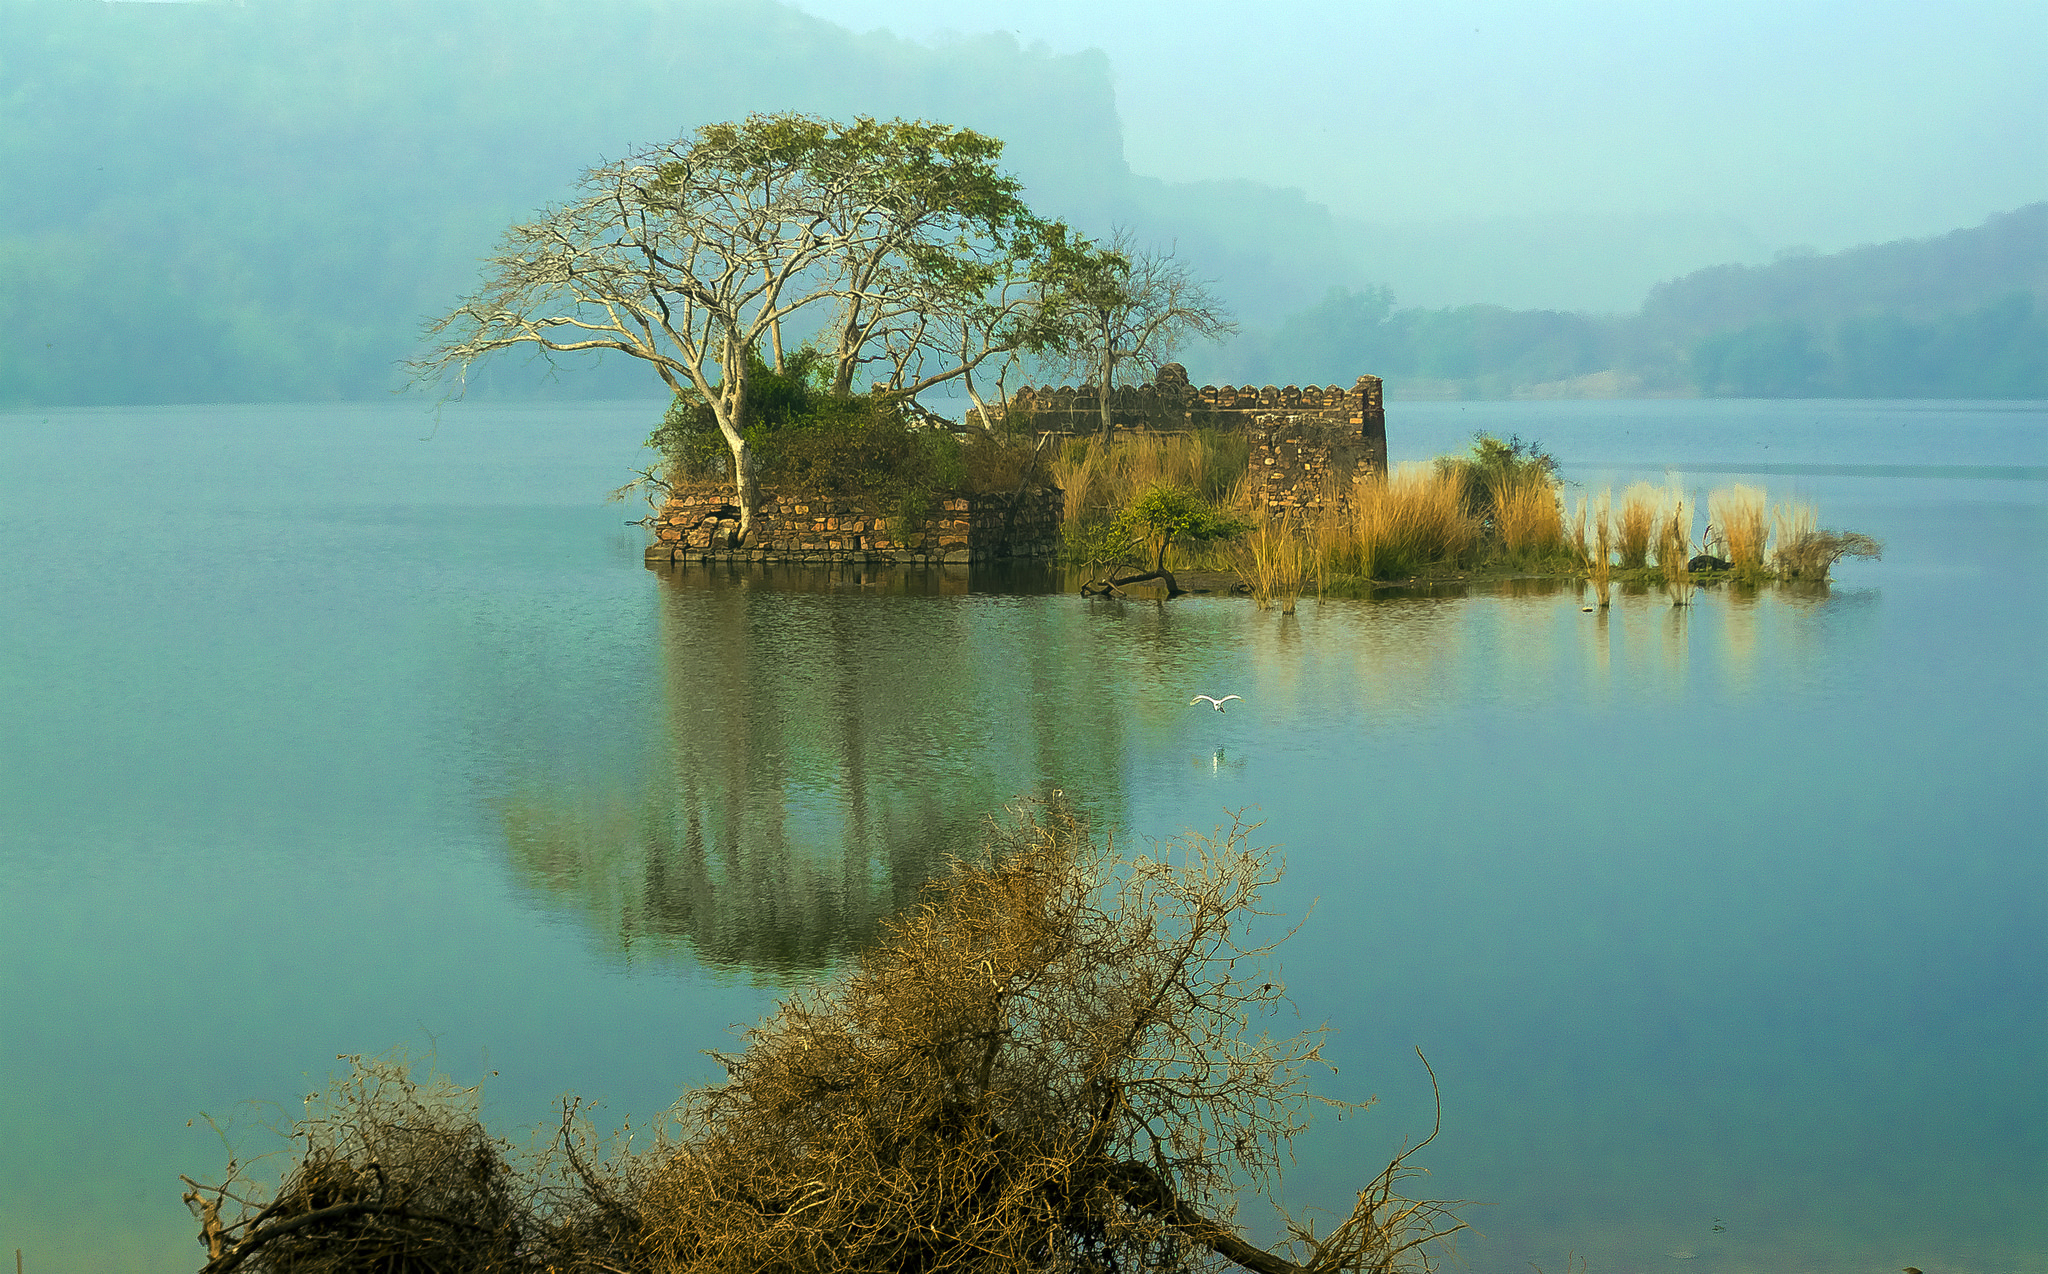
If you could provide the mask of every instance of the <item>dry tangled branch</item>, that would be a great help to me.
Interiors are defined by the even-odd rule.
[[[1249,1244],[1231,1221],[1240,1194],[1272,1195],[1289,1140],[1305,1126],[1322,1032],[1272,1037],[1259,1025],[1285,995],[1270,968],[1272,944],[1255,940],[1257,895],[1278,873],[1241,822],[1215,837],[1187,835],[1153,856],[1121,862],[1056,798],[999,830],[979,858],[958,863],[838,982],[791,997],[722,1061],[727,1079],[684,1098],[666,1140],[642,1155],[597,1162],[570,1109],[549,1161],[515,1173],[459,1100],[433,1112],[406,1090],[374,1093],[300,1129],[307,1150],[275,1201],[223,1224],[228,1187],[196,1188],[187,1196],[204,1223],[212,1274],[233,1270],[557,1269],[829,1274],[944,1271],[1171,1271],[1232,1263],[1260,1274],[1394,1274],[1431,1269],[1435,1250],[1461,1227],[1454,1202],[1403,1198],[1417,1146],[1399,1155],[1360,1192],[1351,1214],[1324,1237],[1294,1222],[1285,1255]]]
[[[651,1177],[641,1210],[662,1268],[697,1270],[1158,1270],[1225,1259],[1260,1272],[1426,1269],[1430,1245],[1460,1228],[1449,1203],[1401,1201],[1396,1187],[1414,1173],[1402,1155],[1361,1194],[1353,1214],[1324,1240],[1301,1228],[1294,1261],[1251,1247],[1228,1222],[1239,1191],[1271,1192],[1287,1142],[1304,1127],[1320,1031],[1273,1039],[1257,1023],[1284,995],[1268,969],[1269,944],[1246,945],[1258,893],[1277,874],[1241,824],[1216,838],[1188,835],[1161,856],[1118,863],[1066,806],[1053,801],[997,835],[985,859],[956,865],[840,985],[790,1000],[724,1062],[729,1079],[688,1101],[681,1142]]]

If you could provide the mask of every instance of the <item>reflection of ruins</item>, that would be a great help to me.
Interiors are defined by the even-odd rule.
[[[1020,796],[1059,786],[1106,819],[1119,814],[1124,724],[1091,685],[1089,649],[1074,608],[967,593],[964,572],[685,565],[660,567],[660,627],[667,738],[638,778],[604,792],[591,783],[535,788],[504,806],[510,850],[528,880],[582,911],[609,943],[685,947],[701,962],[770,972],[820,966],[855,950],[882,918],[903,907],[949,855],[972,851],[988,818]]]

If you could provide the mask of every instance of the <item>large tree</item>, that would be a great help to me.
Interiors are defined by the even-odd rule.
[[[836,390],[849,393],[856,368],[879,358],[890,365],[884,387],[910,397],[1011,349],[1045,339],[1034,294],[1017,287],[1066,232],[1033,216],[1018,196],[1019,184],[996,168],[1002,143],[967,130],[920,122],[857,120],[847,125],[794,114],[773,114],[713,125],[585,172],[575,198],[507,231],[479,289],[428,328],[435,345],[413,368],[422,380],[462,375],[477,358],[522,345],[545,353],[613,350],[647,361],[670,389],[706,403],[730,452],[741,543],[747,538],[757,498],[747,435],[749,354],[759,352],[779,367],[788,326],[826,325]],[[947,316],[945,342],[927,339],[933,314]]]
[[[1066,339],[1058,362],[1098,386],[1103,435],[1113,432],[1111,393],[1122,370],[1135,365],[1148,369],[1164,362],[1190,337],[1217,338],[1236,332],[1236,324],[1204,283],[1170,252],[1141,249],[1129,229],[1119,228],[1101,243],[1070,235],[1062,237],[1048,257],[1047,273],[1056,282],[1058,315]]]

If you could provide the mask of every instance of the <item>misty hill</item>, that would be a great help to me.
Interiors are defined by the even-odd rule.
[[[0,320],[0,404],[323,400],[381,395],[401,382],[394,363],[415,351],[421,319],[444,311],[474,283],[476,264],[508,223],[565,194],[581,170],[629,147],[762,109],[936,119],[998,136],[1035,207],[1098,234],[1120,221],[1191,262],[1248,321],[1274,323],[1336,283],[1361,283],[1328,212],[1297,194],[1238,182],[1177,186],[1133,176],[1125,162],[1108,63],[1100,54],[1055,55],[994,36],[934,48],[881,34],[858,35],[765,0],[252,0],[240,5],[10,0],[0,72]],[[479,391],[595,395],[655,393],[657,381],[631,360],[563,361],[557,373],[509,359],[485,371]]]
[[[1365,365],[1386,378],[1388,394],[1399,397],[1617,396],[1684,393],[1730,396],[1948,397],[2048,398],[2048,202],[1992,217],[1981,225],[1929,239],[1897,241],[1830,254],[1791,256],[1766,266],[1713,266],[1656,286],[1637,314],[1613,316],[1475,306],[1400,309],[1385,288],[1333,288],[1321,301],[1226,352],[1250,378],[1291,373],[1319,381],[1345,377],[1347,369]]]
[[[1863,246],[1828,255],[1792,254],[1766,265],[1719,265],[1653,287],[1643,305],[1642,318],[1656,329],[1682,339],[1735,329],[1760,321],[1795,319],[1818,325],[1881,314],[1922,321],[1976,309],[2017,291],[2048,301],[2048,201],[1991,217],[1982,224],[1936,237]]]

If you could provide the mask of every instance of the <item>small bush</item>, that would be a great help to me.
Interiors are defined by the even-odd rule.
[[[1775,509],[1773,519],[1777,547],[1773,555],[1773,562],[1781,578],[1811,582],[1826,582],[1835,563],[1846,556],[1876,559],[1882,556],[1881,542],[1863,533],[1831,531],[1818,527],[1817,510],[1810,504],[1796,502]]]
[[[1501,497],[1535,487],[1551,490],[1558,485],[1558,462],[1534,442],[1525,443],[1513,434],[1505,441],[1483,432],[1475,435],[1471,454],[1465,457],[1443,456],[1434,461],[1438,473],[1456,483],[1469,513],[1491,533]]]

